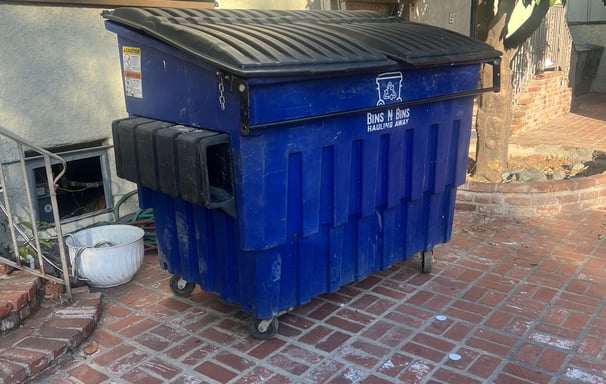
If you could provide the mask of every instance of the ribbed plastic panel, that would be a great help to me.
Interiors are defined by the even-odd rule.
[[[347,33],[350,39],[362,42],[369,47],[373,47],[387,56],[398,61],[414,65],[438,65],[453,64],[491,59],[499,55],[496,51],[479,41],[471,39],[461,34],[425,24],[408,22],[389,23],[371,20],[363,22],[348,22],[346,19],[332,22],[331,28]]]
[[[388,18],[369,11],[288,11],[179,9],[145,8],[120,8],[103,15],[109,20],[144,32],[205,61],[239,75],[270,74],[320,73],[365,68],[389,67],[401,62],[411,65],[436,65],[485,60],[499,55],[492,47],[459,34],[427,25],[405,22],[397,18]]]
[[[454,205],[456,189],[450,186],[443,194],[423,196],[421,200],[403,203],[401,208],[385,210],[371,216],[358,218],[340,226],[321,225],[319,232],[307,237],[290,236],[285,244],[263,251],[250,252],[238,248],[238,224],[234,219],[215,210],[211,210],[147,189],[140,189],[140,200],[148,201],[156,216],[156,231],[159,238],[161,266],[171,273],[181,275],[185,280],[198,283],[204,291],[218,293],[223,300],[240,305],[245,312],[251,312],[255,318],[274,318],[284,310],[307,303],[315,296],[336,290],[344,284],[363,279],[371,273],[388,268],[393,263],[411,258],[418,251],[425,249],[427,244],[443,243],[450,239],[453,210],[445,208]]]
[[[290,20],[327,18],[332,19],[369,18],[385,18],[381,14],[371,11],[347,11],[343,10],[333,11],[322,11],[312,10],[308,11],[286,10],[263,10],[245,9],[241,10],[201,9],[152,8],[130,8],[119,8],[112,12],[107,14],[109,19],[116,20],[120,20],[126,23],[141,24],[150,17],[181,18],[193,20],[208,19],[232,19],[236,20],[255,19],[289,18]]]

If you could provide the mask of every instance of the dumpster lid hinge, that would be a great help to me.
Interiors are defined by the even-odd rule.
[[[238,94],[240,98],[240,114],[241,119],[240,128],[242,135],[247,135],[250,133],[249,110],[249,86],[248,82],[244,79],[234,76],[230,77],[230,90]]]

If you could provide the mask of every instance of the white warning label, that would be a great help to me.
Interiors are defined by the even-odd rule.
[[[123,65],[123,71],[125,91],[126,96],[139,98],[143,98],[141,68],[141,48],[124,46],[122,47]]]

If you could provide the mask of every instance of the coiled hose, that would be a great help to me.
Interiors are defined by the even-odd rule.
[[[157,239],[155,231],[155,223],[152,209],[139,209],[134,212],[126,214],[122,216],[120,214],[120,208],[128,199],[137,194],[137,190],[134,190],[121,197],[114,207],[114,218],[116,224],[124,224],[133,225],[142,228],[145,232],[143,240],[144,240],[144,248],[145,252],[153,252],[157,250]]]

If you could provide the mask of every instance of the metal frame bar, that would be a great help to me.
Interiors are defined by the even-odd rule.
[[[59,179],[64,175],[67,165],[65,160],[59,156],[24,139],[0,125],[0,135],[7,138],[17,144],[21,174],[23,179],[25,190],[25,196],[32,226],[32,238],[22,229],[21,225],[15,222],[10,201],[9,192],[6,187],[7,183],[4,168],[7,164],[0,163],[0,191],[3,196],[3,203],[0,202],[0,210],[7,217],[15,259],[14,261],[0,255],[0,262],[25,271],[29,273],[65,286],[67,300],[71,301],[72,296],[66,252],[56,196],[56,187]],[[31,184],[28,175],[28,169],[25,163],[25,147],[42,155],[46,173],[50,199],[53,212],[55,230],[61,262],[62,279],[47,274],[44,269],[44,260],[47,260],[41,249],[39,233],[32,201]],[[19,253],[19,245],[18,236],[22,238],[27,245],[35,251],[39,264],[38,270],[25,265],[21,260]],[[62,168],[58,175],[53,175],[52,164],[61,164]]]
[[[103,145],[100,146],[55,153],[59,156],[64,159],[66,163],[76,160],[95,158],[99,158],[101,174],[102,174],[103,190],[106,208],[98,211],[80,215],[74,217],[63,219],[63,223],[67,223],[97,214],[100,212],[112,212],[114,207],[114,202],[111,187],[111,182],[108,150],[112,148],[112,145]],[[30,185],[35,184],[33,170],[44,166],[44,160],[43,156],[31,156],[26,159],[27,173],[29,179]],[[39,211],[38,201],[34,199],[34,213]],[[16,163],[17,161],[12,162],[7,162],[6,164]]]
[[[500,75],[501,61],[500,57],[484,63],[493,67],[492,86],[484,88],[475,89],[443,95],[424,98],[385,105],[369,107],[324,114],[273,122],[262,123],[250,125],[248,112],[249,108],[249,102],[248,85],[245,80],[237,78],[232,78],[232,90],[238,90],[240,93],[241,135],[249,135],[254,129],[268,128],[292,124],[298,124],[306,122],[321,120],[361,113],[372,112],[393,108],[436,102],[477,95],[488,92],[499,92],[501,84],[501,73]]]

